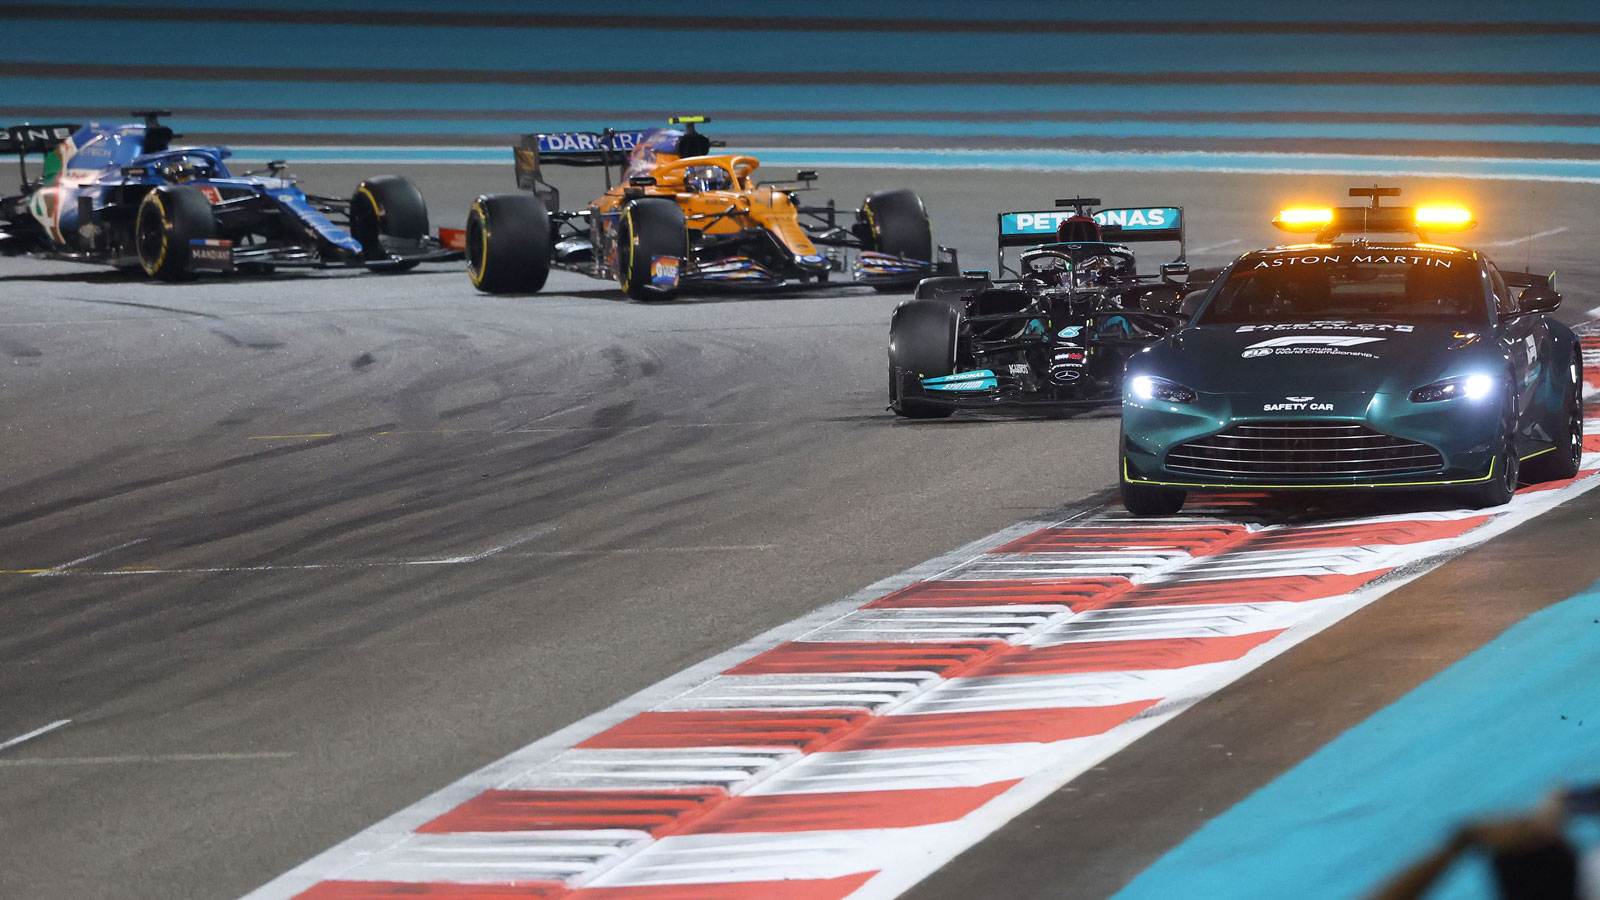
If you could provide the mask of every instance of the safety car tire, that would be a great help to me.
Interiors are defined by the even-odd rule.
[[[859,214],[866,224],[870,250],[902,257],[931,262],[933,258],[933,243],[930,221],[920,197],[911,189],[895,189],[871,194],[864,200]],[[874,285],[879,292],[901,292],[904,288],[899,285]]]
[[[471,206],[466,225],[466,255],[470,280],[479,291],[494,294],[539,292],[544,286],[550,271],[553,247],[550,217],[541,200],[535,195],[523,193],[480,195]]]
[[[374,271],[389,272],[405,271],[418,265],[418,260],[394,260],[382,248],[380,237],[385,236],[414,240],[426,237],[430,231],[425,201],[419,189],[406,178],[394,175],[380,175],[363,180],[351,197],[349,218],[351,235],[362,245],[362,257]]]
[[[920,398],[902,396],[901,384],[904,377],[935,377],[953,374],[956,366],[956,346],[963,314],[961,309],[942,300],[924,299],[903,303],[893,312],[888,352],[889,376],[889,402],[891,410],[901,417],[918,419],[947,418],[953,414],[953,408]]]
[[[192,241],[216,238],[216,223],[209,198],[196,187],[185,185],[161,185],[151,190],[142,198],[136,212],[134,230],[136,251],[142,268],[147,275],[160,281],[178,281],[192,277],[189,267]]]
[[[654,286],[652,280],[654,260],[659,257],[675,257],[685,264],[689,257],[688,232],[682,208],[674,200],[647,197],[633,201],[625,210],[617,226],[617,271],[619,284],[630,298],[647,302],[673,300],[679,293],[678,288],[665,289]]]
[[[1130,482],[1124,479],[1120,483],[1121,502],[1127,512],[1136,517],[1170,516],[1180,511],[1186,500],[1187,492],[1183,489]]]
[[[1488,481],[1468,489],[1465,495],[1467,508],[1482,509],[1503,506],[1512,499],[1520,479],[1520,461],[1509,439],[1505,447],[1495,459],[1493,477]]]

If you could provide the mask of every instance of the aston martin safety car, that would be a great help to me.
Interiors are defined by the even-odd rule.
[[[890,409],[908,418],[946,418],[958,409],[1099,405],[1120,402],[1123,369],[1129,355],[1182,325],[1181,297],[1194,290],[1185,258],[1183,209],[1175,206],[1092,210],[1099,198],[1057,199],[1057,210],[998,214],[997,278],[985,270],[927,279],[918,285],[915,299],[899,305],[892,317],[888,349]],[[1154,272],[1139,274],[1130,242],[1176,242],[1177,257]],[[1025,246],[1014,266],[1007,249]]]
[[[938,262],[924,203],[909,189],[871,193],[853,213],[839,209],[832,200],[822,205],[802,205],[798,194],[812,189],[817,173],[801,170],[793,181],[757,182],[758,159],[738,154],[712,155],[713,142],[696,128],[706,117],[672,117],[669,128],[527,134],[514,149],[519,193],[481,195],[472,206],[465,231],[469,274],[475,288],[490,293],[526,293],[541,290],[552,267],[616,281],[632,299],[670,300],[684,290],[821,287],[848,270],[851,282],[888,290],[908,290],[926,275],[956,271],[953,251],[939,248],[949,259]],[[597,167],[605,172],[605,190],[583,210],[567,210],[541,170],[551,165]]]
[[[404,178],[386,174],[364,180],[347,200],[304,193],[280,160],[268,163],[266,171],[233,174],[224,162],[232,152],[225,146],[172,146],[177,135],[159,120],[169,111],[153,110],[131,113],[141,122],[12,126],[0,141],[0,153],[17,153],[23,181],[19,194],[0,199],[0,255],[24,254],[143,271],[155,279],[173,281],[199,274],[278,268],[363,266],[378,271],[406,270],[422,262],[460,258],[460,251],[448,249],[429,234],[426,204],[418,189]],[[28,154],[45,154],[42,176],[30,180],[26,163]]]
[[[1127,365],[1120,445],[1122,500],[1135,515],[1166,515],[1179,511],[1189,490],[1256,491],[1439,489],[1456,491],[1470,507],[1506,504],[1521,481],[1569,478],[1577,472],[1583,446],[1582,355],[1574,332],[1551,315],[1562,302],[1551,277],[1503,271],[1478,251],[1429,241],[1431,235],[1473,227],[1471,211],[1456,206],[1382,206],[1397,188],[1356,188],[1350,195],[1368,199],[1365,206],[1283,210],[1273,224],[1315,240],[1251,252],[1239,257],[1215,279],[1189,325],[1133,356]]]

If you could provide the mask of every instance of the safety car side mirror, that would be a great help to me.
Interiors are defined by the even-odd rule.
[[[1552,289],[1538,286],[1525,288],[1517,298],[1517,314],[1549,313],[1558,309],[1562,301],[1562,295]]]

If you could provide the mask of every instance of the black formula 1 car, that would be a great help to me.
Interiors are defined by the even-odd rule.
[[[430,235],[425,201],[416,187],[402,177],[386,175],[365,179],[348,199],[307,195],[283,169],[282,160],[269,163],[266,173],[231,174],[224,161],[232,152],[221,146],[172,147],[175,134],[159,120],[167,110],[132,112],[141,122],[12,126],[0,140],[0,153],[16,153],[23,171],[21,193],[0,199],[0,255],[21,254],[142,271],[159,280],[177,280],[203,272],[265,271],[277,267],[362,267],[379,271],[400,271],[424,262],[461,258]],[[43,153],[45,160],[40,178],[28,178],[26,156]]]
[[[1099,198],[1058,199],[1056,211],[1003,213],[998,216],[998,279],[982,271],[926,279],[917,287],[916,298],[897,307],[892,317],[888,350],[890,409],[909,418],[948,418],[955,410],[1026,406],[1084,407],[1120,402],[1122,371],[1129,356],[1182,325],[1181,299],[1200,286],[1189,275],[1184,249],[1183,211],[1179,206],[1092,210]],[[1129,242],[1177,242],[1178,256],[1155,273],[1139,275]],[[1007,248],[1025,247],[1014,270],[1008,262]]]
[[[713,142],[695,128],[705,117],[675,117],[669,122],[682,128],[528,134],[514,150],[520,193],[479,196],[471,210],[465,232],[469,274],[477,289],[494,294],[540,291],[552,267],[614,281],[634,300],[670,300],[683,290],[791,288],[828,285],[833,275],[849,270],[852,282],[886,290],[907,290],[927,275],[957,272],[954,252],[940,247],[948,261],[936,264],[930,222],[920,198],[908,189],[874,192],[852,213],[842,213],[831,200],[819,207],[799,204],[798,193],[810,190],[817,173],[801,170],[793,181],[758,182],[753,178],[760,161],[748,155],[712,155]],[[605,171],[605,190],[583,210],[563,209],[558,191],[544,180],[540,169],[549,165],[599,167]]]

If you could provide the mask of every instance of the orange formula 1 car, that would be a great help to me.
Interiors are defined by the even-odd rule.
[[[704,117],[682,117],[669,120],[682,128],[524,135],[515,153],[519,193],[483,195],[471,207],[465,237],[470,279],[479,290],[492,293],[537,292],[553,267],[617,281],[629,296],[641,300],[670,300],[683,290],[785,288],[828,285],[832,275],[849,269],[852,282],[886,290],[909,290],[924,276],[957,272],[953,250],[938,248],[947,259],[936,264],[929,220],[919,196],[907,189],[871,193],[846,225],[832,200],[823,206],[800,206],[796,194],[811,189],[816,173],[801,170],[794,181],[766,183],[753,179],[759,160],[746,155],[711,155],[713,143],[694,128]],[[582,212],[562,209],[558,191],[542,178],[542,165],[601,167],[606,173],[606,190]]]

